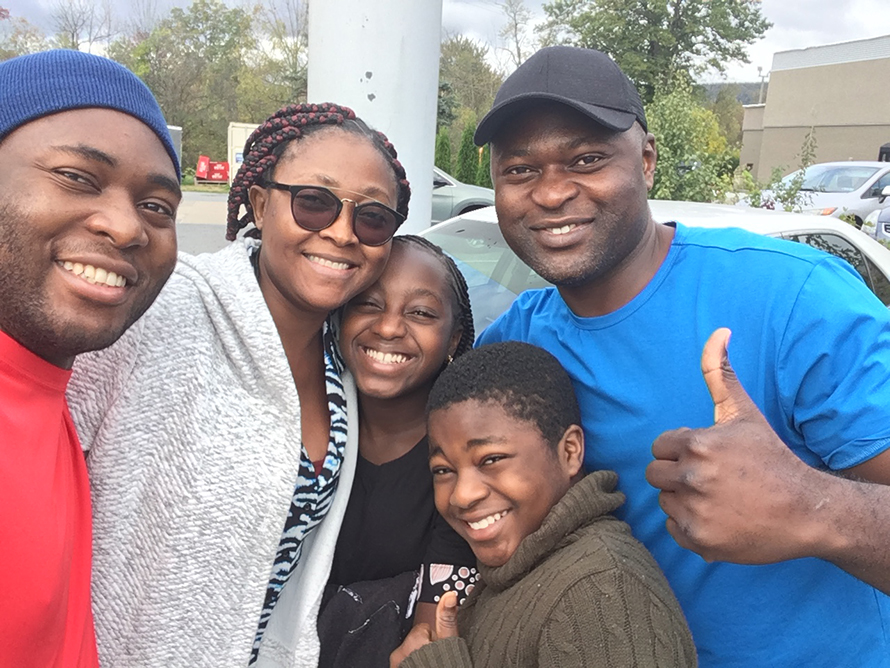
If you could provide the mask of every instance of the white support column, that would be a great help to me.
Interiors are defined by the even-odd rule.
[[[439,54],[442,14],[442,0],[312,0],[309,4],[309,57],[308,100],[313,103],[332,102],[348,106],[373,127],[385,133],[395,146],[406,169],[412,192],[408,219],[399,231],[416,233],[430,225],[436,116],[437,112]]]

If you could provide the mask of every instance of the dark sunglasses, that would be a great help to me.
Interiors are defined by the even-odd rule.
[[[369,246],[380,246],[386,244],[405,220],[405,216],[379,202],[374,201],[358,204],[352,199],[338,197],[329,189],[321,186],[307,185],[290,185],[266,180],[265,187],[291,192],[291,212],[296,223],[303,229],[316,232],[325,229],[334,223],[342,211],[344,202],[350,202],[354,204],[352,220],[354,234],[360,243]]]

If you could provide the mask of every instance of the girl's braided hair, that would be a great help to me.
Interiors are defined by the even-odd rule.
[[[416,246],[431,253],[440,260],[445,267],[449,277],[449,282],[457,308],[456,319],[462,329],[462,333],[453,357],[457,358],[472,348],[475,337],[472,309],[466,281],[453,259],[442,250],[439,246],[420,236],[406,234],[393,237],[393,244],[412,245]]]
[[[330,103],[289,105],[280,109],[255,130],[247,140],[243,152],[244,160],[235,177],[229,194],[226,238],[232,242],[240,230],[256,220],[249,199],[249,190],[252,185],[263,185],[266,178],[271,178],[276,164],[292,141],[296,141],[321,129],[333,126],[366,139],[378,150],[392,168],[398,189],[396,210],[407,217],[410,188],[404,168],[398,160],[396,150],[384,134],[370,128],[349,108]],[[246,232],[245,236],[260,237],[260,231],[255,228]],[[240,209],[243,205],[246,212],[239,218]]]

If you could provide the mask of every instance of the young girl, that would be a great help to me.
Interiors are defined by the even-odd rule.
[[[79,360],[69,390],[72,411],[88,456],[94,505],[94,610],[101,663],[119,667],[316,665],[318,657],[315,617],[332,558],[354,471],[358,432],[354,386],[339,357],[328,314],[378,279],[388,258],[393,235],[407,213],[409,188],[393,147],[346,108],[330,105],[296,105],[279,110],[252,134],[229,197],[228,239],[252,222],[254,238],[240,239],[216,254],[180,257],[175,273],[151,309],[112,349]]]
[[[355,377],[359,399],[359,456],[355,480],[338,542],[330,582],[331,595],[318,621],[322,644],[322,668],[387,666],[389,654],[399,643],[414,610],[408,599],[418,568],[421,574],[420,607],[431,619],[437,596],[450,588],[471,588],[475,579],[475,556],[463,540],[442,520],[434,508],[426,435],[426,402],[433,383],[450,360],[466,352],[473,343],[473,322],[465,281],[452,260],[436,246],[418,236],[396,236],[389,264],[378,282],[351,300],[344,310],[340,340],[345,363]]]

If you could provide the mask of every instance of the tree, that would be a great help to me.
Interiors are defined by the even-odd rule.
[[[79,50],[85,46],[89,52],[97,42],[104,42],[112,38],[115,33],[110,0],[57,0],[51,11],[51,16],[56,32],[56,41],[59,47]]]
[[[130,68],[146,83],[155,95],[169,123],[183,127],[183,165],[196,165],[198,155],[204,153],[215,159],[224,159],[226,155],[228,122],[242,120],[259,122],[276,107],[262,97],[261,112],[251,107],[269,90],[257,84],[256,60],[258,51],[254,31],[255,11],[238,7],[230,8],[221,0],[194,0],[186,9],[174,8],[148,35],[134,34],[117,41],[109,47],[109,55]]]
[[[475,181],[476,185],[489,188],[493,188],[490,167],[490,144],[486,144],[482,151],[481,160],[478,167]]]
[[[437,133],[443,127],[447,128],[452,124],[456,116],[456,109],[458,102],[451,83],[447,81],[440,80],[438,91],[437,122]]]
[[[442,40],[440,54],[440,81],[447,81],[451,86],[459,105],[470,109],[479,117],[488,111],[496,93],[502,82],[502,76],[493,70],[487,61],[488,47],[480,45],[467,37],[451,35]]]
[[[265,82],[276,89],[280,100],[275,106],[280,106],[285,103],[294,103],[306,100],[308,80],[308,3],[304,0],[270,0],[269,4],[260,12],[261,20],[256,42],[258,45],[265,46],[262,57]],[[261,117],[268,115],[268,110]]]
[[[0,61],[6,60],[13,57],[48,49],[49,45],[44,33],[25,19],[21,17],[13,17],[7,9],[0,7]]]
[[[612,56],[623,70],[638,87],[645,102],[651,101],[657,88],[675,80],[680,73],[690,78],[708,69],[723,73],[728,64],[737,61],[748,62],[747,47],[763,35],[772,24],[761,15],[760,0],[553,0],[544,6],[547,19],[540,29],[543,42],[550,44],[567,44],[602,50]]]
[[[535,41],[529,30],[531,23],[531,13],[526,6],[523,0],[504,0],[496,3],[500,8],[506,19],[505,23],[499,31],[498,35],[505,44],[502,50],[506,52],[511,60],[513,68],[518,68],[526,59],[535,48]]]
[[[452,165],[451,142],[449,134],[446,128],[438,130],[436,137],[434,165],[449,174],[452,172]]]
[[[697,103],[689,83],[684,78],[680,78],[672,85],[667,87],[666,91],[657,93],[654,100],[646,108],[649,129],[657,139],[658,161],[651,198],[709,202],[719,198],[720,194],[729,187],[730,178],[721,174],[727,148],[725,139],[720,133],[716,116],[708,109]]]
[[[782,177],[787,167],[777,167],[773,169],[770,180],[766,184],[756,183],[752,185],[748,200],[751,206],[774,210],[780,208],[785,211],[794,212],[799,212],[811,205],[812,195],[810,191],[802,190],[806,169],[815,162],[817,144],[815,132],[815,128],[811,127],[805,136],[798,156],[798,169],[788,177]]]
[[[460,181],[470,184],[474,184],[478,167],[478,151],[473,142],[473,137],[475,129],[475,124],[469,124],[464,127],[461,137],[460,147],[458,153],[455,177]]]
[[[739,94],[739,86],[732,84],[727,84],[718,91],[716,99],[710,108],[717,117],[721,133],[725,136],[729,146],[741,147],[742,137],[742,124],[744,116],[744,108],[737,98]]]

